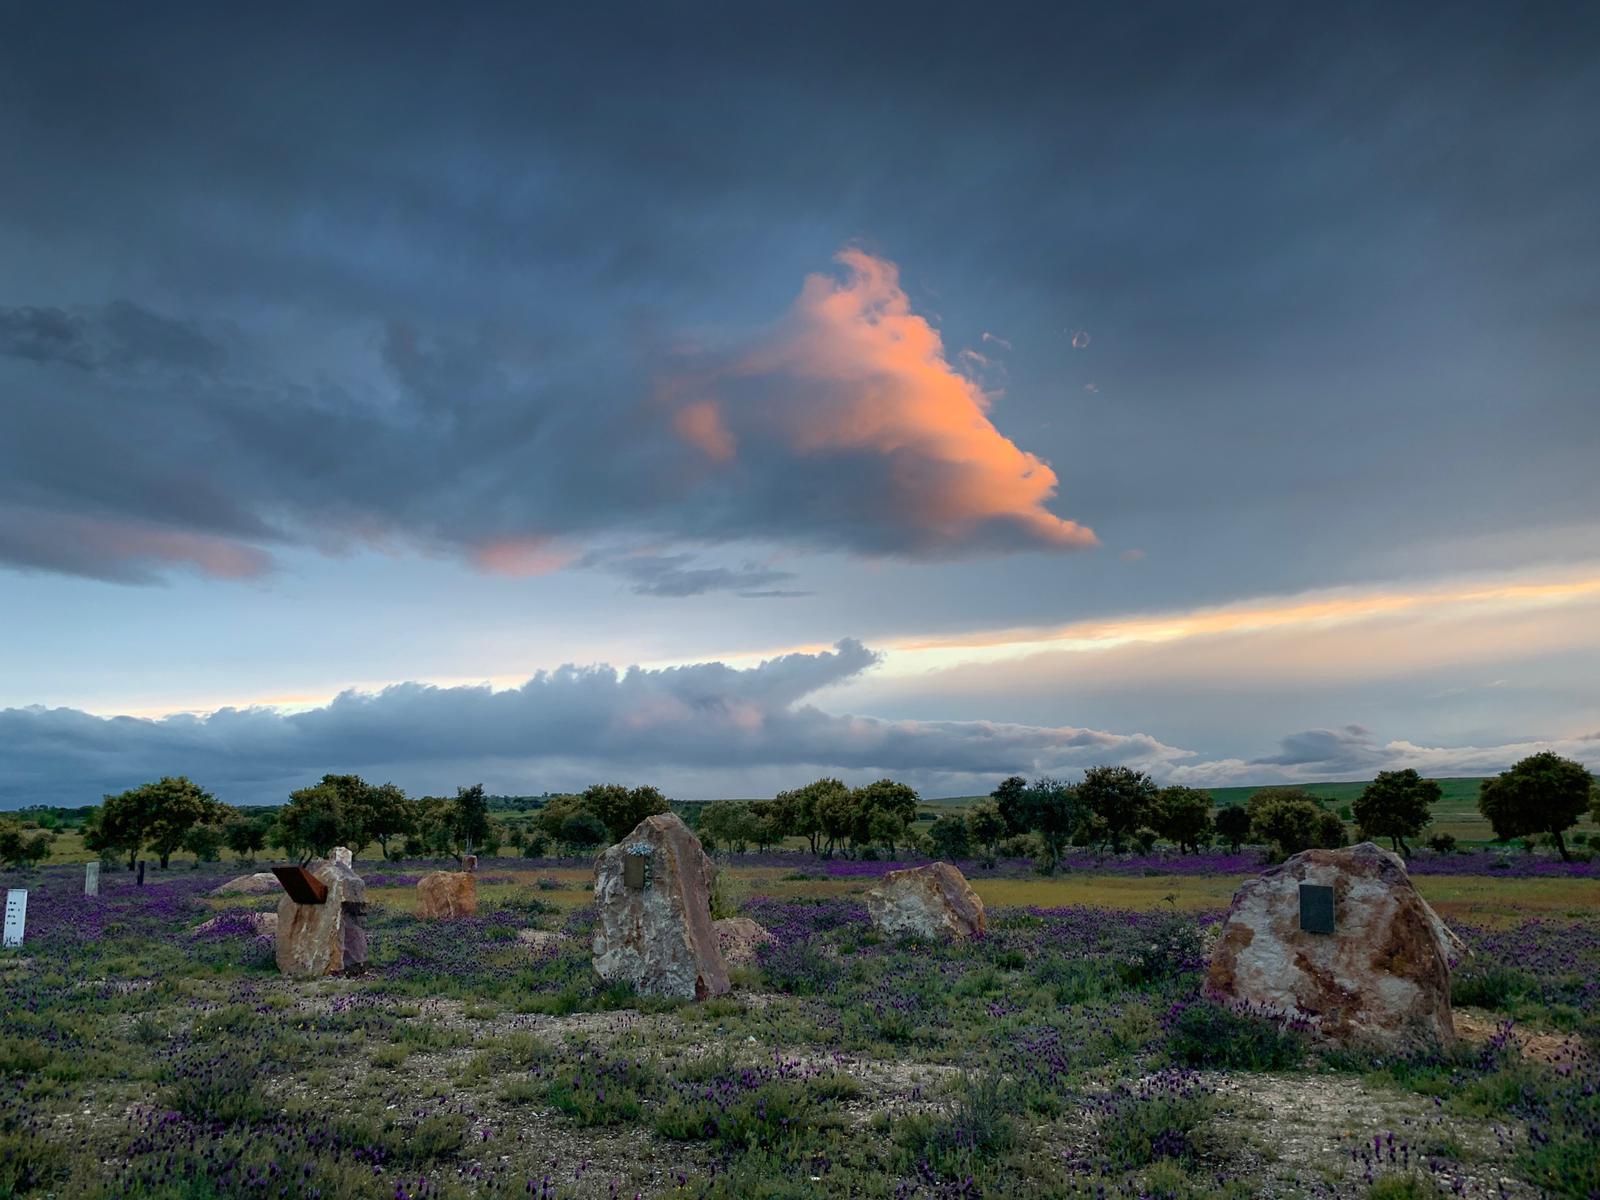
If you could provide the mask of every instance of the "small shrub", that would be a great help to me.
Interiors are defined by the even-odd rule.
[[[1247,1010],[1230,1007],[1205,998],[1199,998],[1173,1006],[1165,1020],[1168,1052],[1173,1062],[1184,1066],[1265,1071],[1297,1065],[1305,1053],[1305,1031],[1295,1024]]]
[[[1012,1112],[1016,1104],[998,1075],[987,1075],[964,1082],[953,1105],[945,1112],[934,1114],[913,1114],[902,1119],[894,1130],[894,1141],[903,1154],[905,1168],[924,1163],[940,1179],[957,1180],[971,1177],[979,1167],[1003,1156],[1017,1144],[1017,1131]]]
[[[546,1083],[545,1100],[582,1127],[615,1125],[638,1119],[642,1111],[641,1092],[650,1090],[655,1078],[654,1070],[643,1061],[597,1059],[584,1054],[578,1064],[560,1071]]]
[[[371,1059],[372,1065],[377,1068],[386,1069],[394,1069],[404,1064],[410,1053],[410,1047],[405,1044],[396,1042],[383,1045],[373,1052]]]
[[[1367,1194],[1368,1200],[1432,1200],[1443,1195],[1437,1185],[1429,1178],[1416,1172],[1400,1175],[1386,1175],[1374,1181],[1369,1188]]]
[[[1201,1153],[1200,1129],[1216,1110],[1215,1097],[1194,1072],[1166,1069],[1131,1086],[1121,1085],[1092,1104],[1095,1120],[1095,1154],[1093,1160],[1076,1164],[1100,1173],[1135,1170],[1167,1159],[1186,1164],[1196,1161]]]
[[[1460,1007],[1478,1007],[1501,1011],[1507,1010],[1524,998],[1538,993],[1538,981],[1532,974],[1521,968],[1488,963],[1480,966],[1469,961],[1451,978],[1451,1004]]]

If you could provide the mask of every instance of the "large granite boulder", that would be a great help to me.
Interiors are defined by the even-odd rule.
[[[982,935],[987,928],[984,904],[959,870],[946,862],[936,862],[926,866],[887,872],[878,886],[867,892],[866,901],[872,922],[879,931],[891,937],[913,936],[931,940],[959,939]]]
[[[271,871],[239,876],[214,888],[210,894],[214,896],[237,895],[269,895],[279,893],[280,887],[277,878]]]
[[[774,942],[774,936],[759,923],[748,917],[721,918],[713,922],[719,949],[726,964],[730,966],[745,966],[754,963],[758,947]]]
[[[313,978],[336,973],[356,974],[364,969],[367,955],[365,883],[347,862],[314,859],[305,869],[328,889],[323,903],[300,904],[286,894],[279,900],[276,934],[276,960],[281,973],[295,978]]]
[[[420,919],[446,919],[474,915],[476,911],[476,889],[475,876],[467,872],[450,872],[438,871],[424,876],[417,884],[417,906],[415,914]]]
[[[647,816],[622,842],[607,849],[597,860],[595,870],[596,925],[592,944],[594,969],[603,980],[629,982],[642,995],[702,999],[728,992],[730,986],[709,911],[714,869],[696,837],[675,814]]]
[[[1450,1005],[1450,972],[1462,944],[1418,893],[1399,857],[1369,842],[1343,850],[1309,850],[1245,883],[1236,893],[1212,955],[1205,989],[1214,997],[1275,1015],[1303,1018],[1320,1040],[1392,1050],[1454,1044],[1455,1036]],[[1301,884],[1332,888],[1332,932],[1315,932],[1302,927]],[[1319,898],[1313,892],[1307,896],[1313,915]],[[1314,914],[1307,922],[1315,929],[1321,922]]]

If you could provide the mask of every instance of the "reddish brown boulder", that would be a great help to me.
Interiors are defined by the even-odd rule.
[[[958,869],[946,862],[935,862],[927,866],[888,872],[877,887],[866,893],[866,903],[874,926],[889,937],[915,936],[931,940],[957,939],[983,935],[987,927],[984,904]]]
[[[1345,850],[1306,850],[1239,888],[1213,951],[1206,987],[1211,996],[1276,1015],[1304,1018],[1320,1040],[1390,1049],[1452,1044],[1455,1039],[1450,1003],[1450,970],[1461,944],[1415,889],[1399,857],[1369,842]],[[1301,884],[1329,886],[1333,894],[1333,932],[1311,932],[1301,927]]]
[[[476,884],[474,875],[467,872],[440,872],[427,874],[417,883],[417,904],[415,915],[421,919],[446,919],[474,915],[476,911]]]
[[[730,984],[710,916],[710,898],[715,870],[694,834],[672,813],[648,816],[620,843],[607,849],[595,863],[596,924],[592,942],[594,968],[601,979],[627,981],[642,995],[702,999],[728,992]]]

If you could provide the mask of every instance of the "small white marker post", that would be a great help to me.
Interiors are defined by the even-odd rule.
[[[3,941],[4,948],[20,947],[23,941],[28,893],[26,889],[8,889],[6,896]]]
[[[98,896],[100,888],[100,864],[97,860],[85,863],[84,894],[88,896]]]

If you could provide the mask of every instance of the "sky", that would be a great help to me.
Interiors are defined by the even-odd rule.
[[[1110,761],[1197,786],[1355,778],[1406,765],[1440,776],[1485,774],[1547,747],[1600,768],[1600,9],[1581,5],[1182,3],[1134,5],[93,5],[11,5],[0,18],[0,806],[83,804],[163,774],[187,774],[233,803],[273,803],[324,773],[352,771],[426,795],[477,781],[506,794],[650,781],[680,799],[767,795],[823,775],[903,778],[930,796],[984,793],[1006,774],[1065,776]]]

